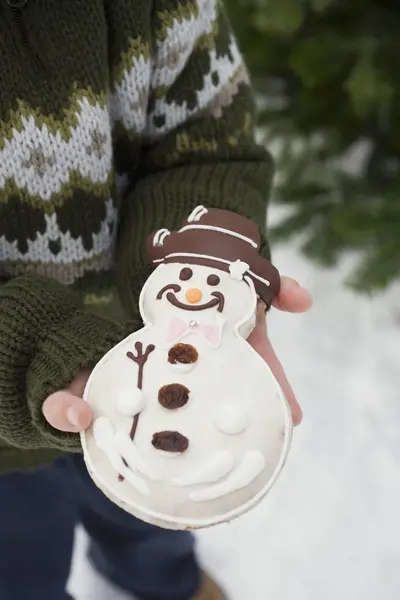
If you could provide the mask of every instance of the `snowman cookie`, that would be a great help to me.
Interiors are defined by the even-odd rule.
[[[260,253],[259,229],[249,220],[231,212],[201,207],[195,209],[179,231],[160,230],[150,237],[148,250],[150,259],[155,268],[142,289],[139,303],[144,327],[130,335],[105,355],[92,372],[84,396],[94,412],[93,426],[81,435],[85,461],[92,478],[106,496],[133,515],[152,524],[171,529],[196,529],[232,520],[255,506],[272,487],[286,460],[292,436],[292,421],[289,406],[269,367],[246,341],[255,324],[257,302],[260,297],[268,307],[279,290],[280,280],[278,272]]]

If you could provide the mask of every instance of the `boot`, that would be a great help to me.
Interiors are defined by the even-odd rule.
[[[200,589],[192,599],[193,600],[227,600],[223,593],[221,589],[213,579],[205,573],[203,573],[202,578],[202,583]]]

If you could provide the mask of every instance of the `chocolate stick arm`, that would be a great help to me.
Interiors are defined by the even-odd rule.
[[[139,341],[135,343],[136,355],[132,351],[127,352],[126,356],[138,365],[137,389],[142,390],[143,382],[143,376],[144,366],[147,361],[150,354],[155,350],[155,346],[152,344],[149,345],[143,353],[143,343]],[[130,439],[133,441],[137,428],[139,420],[139,412],[133,418],[132,426],[130,432]],[[119,481],[123,481],[124,477],[121,475],[118,476]],[[124,461],[125,465],[127,466],[125,459]]]
[[[138,366],[137,388],[142,391],[143,383],[143,377],[144,367],[147,361],[150,354],[155,350],[155,346],[151,343],[143,352],[143,344],[140,342],[136,342],[135,346],[136,350],[136,354],[129,352],[127,353],[127,357],[134,361]],[[130,434],[131,439],[133,440],[135,435],[139,419],[139,413],[134,417]]]

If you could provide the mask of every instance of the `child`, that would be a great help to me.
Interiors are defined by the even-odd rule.
[[[219,600],[223,596],[217,585],[200,572],[190,533],[163,531],[137,521],[110,503],[92,484],[82,463],[78,432],[91,424],[91,413],[81,398],[88,371],[101,356],[133,329],[141,326],[137,305],[139,292],[148,274],[144,241],[150,232],[162,226],[174,229],[197,204],[221,207],[242,213],[263,225],[272,170],[270,156],[253,140],[253,103],[246,71],[219,0],[67,0],[3,0],[0,5],[0,471],[0,596],[6,600],[66,600],[75,524],[80,520],[91,538],[90,557],[94,566],[117,585],[144,600]],[[266,337],[263,317],[250,341],[277,372],[293,405],[295,420],[300,421],[300,412]],[[276,305],[283,310],[304,311],[310,303],[305,290],[286,279]]]

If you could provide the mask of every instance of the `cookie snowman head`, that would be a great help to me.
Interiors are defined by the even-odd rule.
[[[280,279],[278,272],[267,259],[260,254],[260,232],[252,221],[232,212],[198,206],[183,224],[182,228],[174,232],[163,228],[151,235],[148,241],[148,253],[151,264],[156,267],[143,289],[140,302],[142,315],[146,322],[152,323],[161,318],[167,320],[178,319],[208,328],[222,321],[232,327],[243,321],[244,317],[254,313],[258,296],[269,306],[279,291]]]

